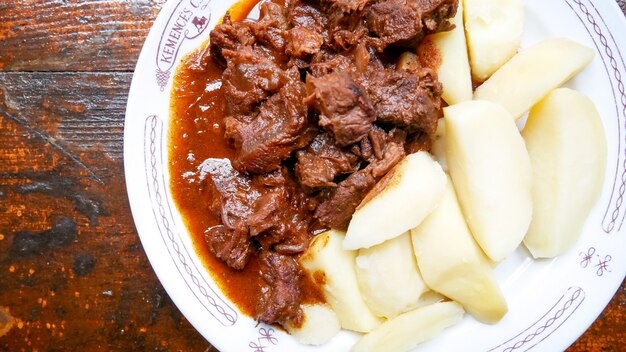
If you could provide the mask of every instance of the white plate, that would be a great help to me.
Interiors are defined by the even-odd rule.
[[[624,278],[626,271],[626,239],[624,195],[626,191],[626,97],[624,85],[626,81],[626,20],[613,0],[526,0],[525,4],[527,17],[523,48],[543,38],[564,37],[573,39],[595,49],[597,54],[593,63],[567,85],[581,91],[592,98],[602,116],[609,146],[606,178],[602,196],[585,225],[583,235],[571,250],[554,260],[532,261],[525,250],[520,249],[497,267],[496,272],[511,310],[500,323],[491,326],[478,323],[469,316],[460,324],[447,330],[434,340],[418,346],[423,351],[471,351],[564,350],[582,334],[606,306]],[[167,139],[169,99],[173,72],[181,57],[208,38],[210,30],[234,1],[188,0],[170,0],[163,7],[143,47],[131,85],[125,121],[124,156],[127,187],[134,220],[143,245],[153,267],[166,290],[181,311],[199,332],[221,351],[287,351],[302,350],[347,351],[357,338],[356,334],[343,332],[322,348],[301,346],[288,335],[269,326],[260,325],[242,313],[223,296],[197,257],[181,218],[172,201],[168,185]]]

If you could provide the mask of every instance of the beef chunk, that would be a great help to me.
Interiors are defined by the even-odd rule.
[[[350,57],[345,55],[337,54],[333,54],[322,50],[315,55],[311,60],[310,66],[309,66],[311,75],[315,77],[321,77],[328,74],[335,72],[343,71],[343,72],[351,70],[352,66],[352,61]]]
[[[389,45],[393,44],[409,46],[416,43],[423,36],[422,31],[422,26],[419,9],[408,5],[407,1],[399,0],[388,0],[379,2],[371,6],[366,12],[366,20],[368,29],[380,39],[377,43],[381,51]]]
[[[322,34],[306,27],[295,27],[289,31],[289,42],[286,48],[286,53],[289,55],[300,58],[304,58],[308,55],[318,53],[324,41]]]
[[[223,53],[228,62],[228,65],[223,74],[222,85],[221,89],[224,95],[226,115],[235,117],[248,115],[253,111],[257,104],[268,97],[272,93],[277,91],[285,84],[288,79],[287,75],[273,61],[257,52],[251,46],[246,46],[236,51],[224,50]]]
[[[292,82],[286,85],[276,94],[272,96],[260,106],[259,113],[253,121],[237,130],[234,138],[236,151],[236,157],[233,163],[236,169],[243,172],[264,173],[275,170],[280,166],[280,162],[289,157],[292,152],[305,146],[315,137],[316,129],[309,123],[307,108],[303,101],[306,95],[306,90],[303,83],[298,80],[292,80]]]
[[[267,45],[279,53],[283,52],[286,42],[286,32],[288,28],[287,18],[284,7],[274,2],[269,1],[261,3],[259,20],[251,23],[252,31],[259,42]]]
[[[398,129],[394,129],[387,136],[385,142],[384,151],[381,158],[372,162],[369,166],[374,177],[378,179],[382,177],[386,174],[398,163],[406,156],[405,148],[406,134],[403,130]]]
[[[369,0],[325,0],[331,7],[331,11],[338,9],[346,13],[361,11],[369,2]]]
[[[402,70],[398,71],[390,69],[386,69],[368,80],[368,93],[377,113],[378,121],[405,128],[411,131],[421,130],[429,134],[435,133],[438,118],[442,116],[441,103],[442,86],[437,80],[436,74],[432,70],[423,68],[416,73]]]
[[[211,51],[218,62],[219,62],[225,65],[226,62],[222,54],[223,49],[224,50],[236,51],[245,46],[248,46],[253,44],[255,40],[254,34],[253,34],[249,23],[243,22],[232,22],[229,13],[227,12],[223,19],[222,23],[217,25],[210,34],[210,43]]]
[[[257,200],[260,195],[251,179],[233,169],[229,161],[224,159],[209,159],[204,164],[203,172],[209,175],[207,182],[209,194],[211,200],[210,209],[223,225],[213,227],[207,230],[205,238],[209,249],[214,255],[224,261],[231,267],[237,269],[243,269],[254,249],[248,235],[247,219],[252,212],[252,206]]]
[[[279,187],[287,185],[287,175],[284,169],[278,169],[269,173],[258,175],[254,178],[256,183],[264,186],[275,187]]]
[[[451,0],[383,0],[367,8],[365,17],[368,28],[378,38],[374,42],[380,51],[391,45],[409,47],[415,47],[420,40],[427,34],[448,30],[454,28],[446,21],[456,14],[457,1]]]
[[[363,95],[362,90],[353,79],[349,73],[343,72],[334,72],[319,78],[307,75],[307,88],[309,95],[306,99],[307,104],[312,105],[320,112],[319,125],[332,133],[339,146],[345,146],[359,141],[368,133],[375,118],[375,111],[367,97]]]
[[[365,196],[373,187],[377,183],[370,169],[366,168],[352,174],[346,179],[338,184],[337,188],[331,193],[329,198],[318,206],[313,216],[322,224],[331,228],[342,230],[346,230],[355,210]]]
[[[265,194],[259,198],[255,205],[255,210],[248,220],[251,236],[256,236],[265,232],[271,231],[279,236],[274,242],[279,242],[283,235],[287,224],[282,222],[285,220],[283,214],[287,212],[281,211],[290,208],[286,193],[284,188],[278,188]],[[270,243],[269,245],[264,245],[265,248],[274,243]]]
[[[309,238],[308,235],[308,222],[303,210],[299,206],[296,193],[294,188],[277,187],[273,189],[259,198],[254,207],[255,209],[248,221],[251,236],[256,236],[255,238],[261,245],[262,249],[272,249],[282,254],[294,254],[304,251],[307,247]]]
[[[405,148],[407,154],[412,154],[421,151],[430,151],[432,146],[432,142],[431,136],[423,132],[418,132],[407,137],[407,142]]]
[[[243,269],[247,263],[254,250],[252,243],[247,236],[247,232],[241,232],[229,229],[222,225],[218,225],[208,229],[205,233],[205,240],[211,253],[224,262],[230,267],[239,270]]]
[[[367,137],[361,140],[359,147],[356,151],[361,158],[365,160],[369,163],[372,163],[383,158],[384,151],[386,144],[387,140],[389,137],[387,133],[381,128],[375,125],[369,133]]]
[[[292,319],[297,319],[301,316],[300,303],[300,289],[299,284],[302,274],[298,263],[294,257],[280,254],[270,251],[262,251],[259,257],[260,270],[264,285],[261,291],[261,298],[258,304],[256,314],[256,319],[264,323],[271,324],[277,323],[283,324]]]
[[[346,51],[350,49],[360,43],[364,42],[368,33],[366,28],[362,25],[358,25],[353,28],[343,29],[338,29],[331,32],[331,37],[330,41],[332,45],[336,50],[341,51]]]
[[[318,135],[306,149],[297,152],[297,163],[295,167],[295,172],[299,181],[303,186],[311,188],[326,187],[333,187],[337,185],[333,181],[336,176],[347,173],[351,173],[357,170],[359,158],[351,152],[340,148],[336,145],[334,140],[328,133],[323,133]]]
[[[422,13],[422,21],[423,25],[426,30],[426,34],[430,34],[450,30],[455,27],[447,21],[454,17],[458,8],[458,0],[417,0],[416,2],[420,8]]]
[[[306,27],[316,32],[321,33],[325,31],[328,23],[327,19],[317,5],[313,3],[304,1],[295,0],[290,2],[288,10],[288,22],[294,27]]]

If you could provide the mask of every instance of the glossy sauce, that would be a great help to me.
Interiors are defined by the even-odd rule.
[[[208,51],[208,42],[182,59],[175,75],[171,98],[171,111],[168,142],[169,156],[170,187],[173,198],[191,236],[197,253],[212,276],[227,297],[234,302],[245,315],[254,316],[255,310],[260,294],[262,280],[259,274],[259,266],[256,255],[251,258],[244,270],[239,271],[230,268],[210,253],[205,243],[204,234],[206,229],[219,223],[210,210],[210,195],[206,188],[206,180],[202,180],[198,171],[199,165],[208,158],[227,158],[232,160],[234,151],[224,138],[224,103],[220,88],[223,69],[212,61]],[[318,286],[306,276],[302,287],[304,303],[324,302],[323,296]],[[244,20],[259,0],[245,0],[234,5],[230,10],[232,21]]]

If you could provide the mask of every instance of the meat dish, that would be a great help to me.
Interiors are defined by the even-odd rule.
[[[404,66],[396,64],[401,53],[415,50],[424,36],[453,28],[448,21],[457,11],[457,0],[272,0],[261,3],[259,20],[235,21],[228,12],[210,34],[210,44],[185,62],[187,72],[196,72],[194,77],[210,75],[219,89],[187,88],[197,83],[180,74],[172,97],[196,104],[187,95],[190,91],[213,96],[213,109],[222,113],[215,118],[219,133],[201,143],[223,145],[226,152],[210,154],[213,159],[203,166],[202,193],[207,209],[215,220],[203,233],[207,250],[234,270],[244,270],[253,260],[258,271],[259,297],[249,297],[255,302],[254,317],[260,322],[283,324],[301,320],[300,305],[305,295],[305,278],[297,260],[313,236],[329,228],[345,230],[356,208],[393,167],[408,154],[427,149],[442,114],[442,88],[433,69],[418,65]],[[182,143],[172,155],[188,155]]]

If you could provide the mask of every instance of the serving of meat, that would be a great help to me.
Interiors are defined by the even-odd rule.
[[[203,232],[207,250],[233,269],[243,270],[253,264],[260,284],[258,296],[253,296],[256,320],[266,323],[298,322],[302,318],[303,274],[297,259],[315,235],[330,228],[345,230],[359,205],[382,185],[392,170],[407,154],[428,148],[442,113],[442,88],[433,70],[419,66],[397,67],[397,58],[404,51],[414,51],[425,35],[451,29],[450,19],[457,11],[458,0],[267,0],[261,3],[259,20],[233,21],[228,13],[210,34],[210,62],[218,77],[218,88],[200,93],[212,97],[213,107],[222,113],[214,125],[221,132],[219,144],[227,145],[227,150],[204,161],[201,170],[202,188],[208,203],[207,211],[216,221]],[[207,146],[216,141],[206,138]],[[206,109],[195,116],[201,119]]]
[[[309,188],[336,187],[335,178],[340,175],[352,173],[358,170],[359,157],[350,151],[341,148],[337,146],[332,136],[327,133],[322,133],[317,136],[306,149],[299,150],[296,154],[297,158],[297,162],[295,166],[295,173],[301,185]]]
[[[364,94],[363,89],[359,87],[350,74],[345,72],[334,72],[318,78],[311,76],[307,76],[307,87],[309,94],[305,102],[319,111],[319,125],[332,133],[337,143],[341,146],[346,146],[358,142],[369,132],[376,117],[374,109],[372,105]]]
[[[294,257],[275,253],[270,251],[262,251],[260,255],[261,273],[265,286],[258,304],[257,315],[257,319],[261,321],[268,322],[284,323],[291,319],[299,319],[301,314],[299,307],[300,301],[300,292],[299,281],[302,274],[298,263]]]

